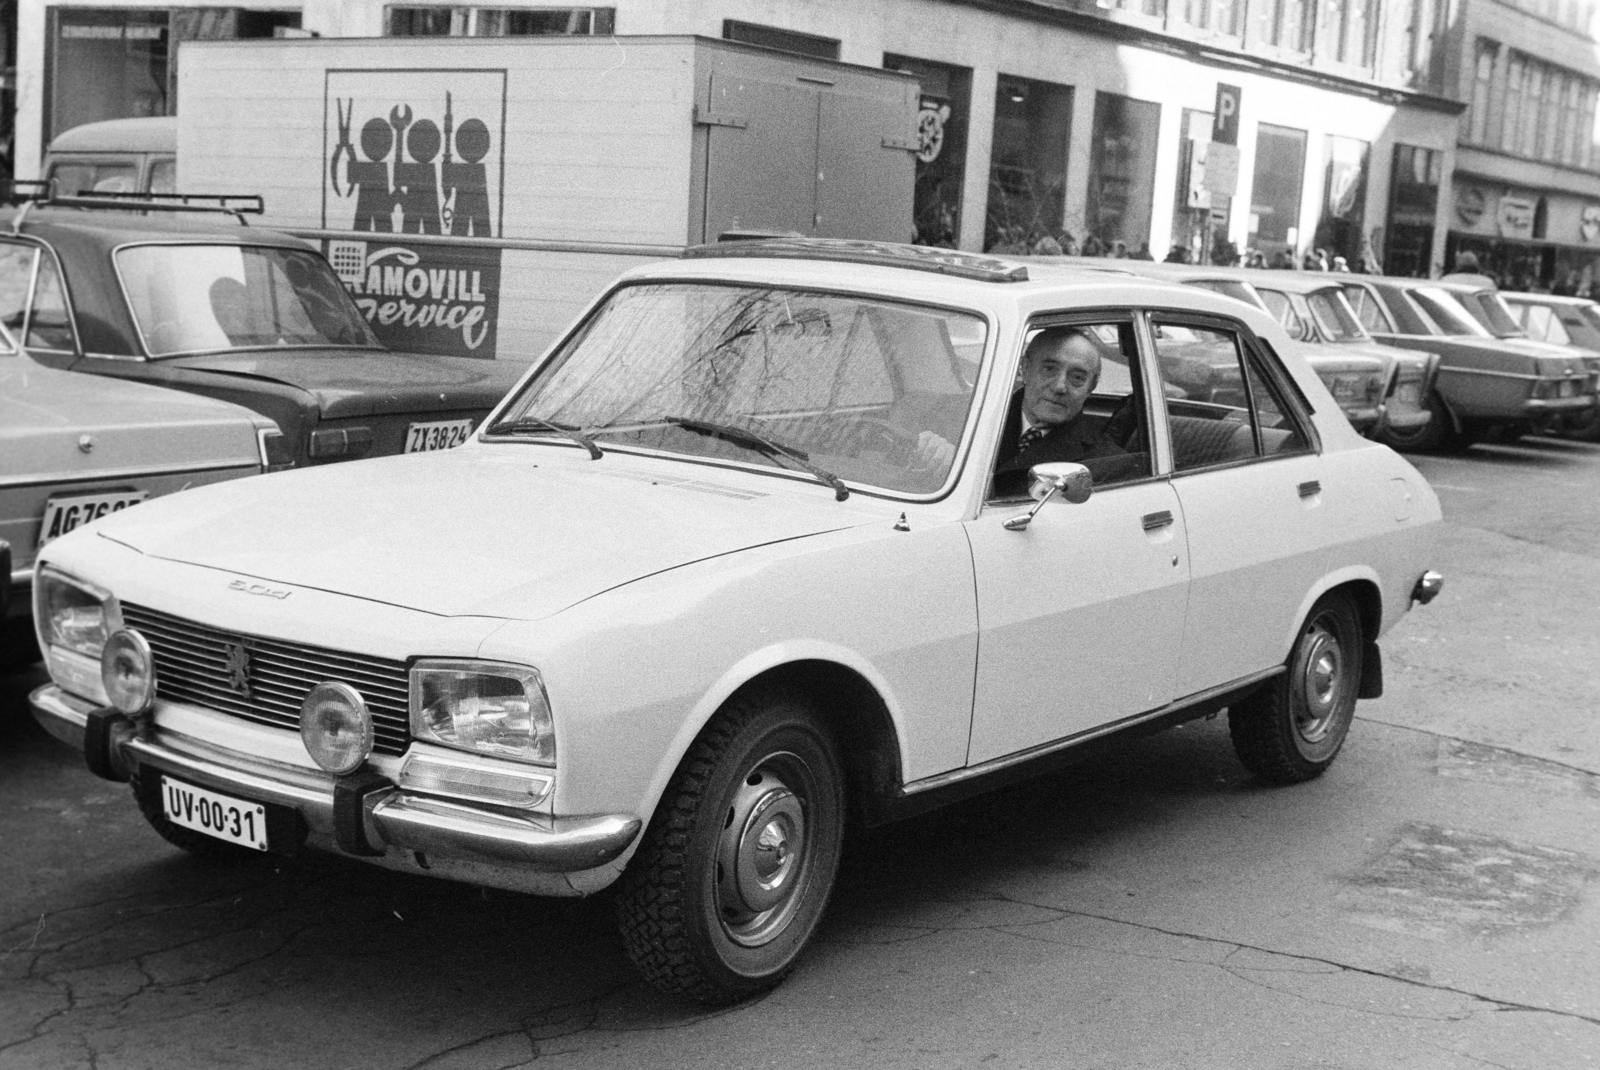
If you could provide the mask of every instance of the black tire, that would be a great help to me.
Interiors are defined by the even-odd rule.
[[[787,692],[758,691],[734,698],[706,727],[674,774],[637,851],[619,883],[618,922],[629,956],[645,979],[660,989],[706,1004],[730,1004],[774,986],[791,970],[823,914],[838,868],[844,821],[844,781],[834,739],[809,705]]]
[[[136,801],[144,818],[163,839],[193,856],[210,861],[235,864],[261,860],[263,852],[220,840],[175,824],[166,818],[158,801],[160,792],[141,790],[140,773],[136,770],[130,779]]]
[[[1451,415],[1436,392],[1430,395],[1428,402],[1431,419],[1420,428],[1402,430],[1386,427],[1378,436],[1379,441],[1397,450],[1407,452],[1432,452],[1448,448],[1457,436]]]
[[[1347,596],[1334,591],[1316,602],[1307,617],[1287,661],[1287,672],[1229,710],[1229,727],[1234,748],[1242,764],[1260,779],[1277,784],[1301,783],[1321,775],[1333,762],[1346,739],[1353,717],[1361,679],[1364,639],[1356,610]]]

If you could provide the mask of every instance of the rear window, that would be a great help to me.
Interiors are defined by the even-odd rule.
[[[1259,308],[1265,307],[1251,286],[1241,281],[1217,279],[1196,280],[1193,285],[1209,290]]]
[[[64,163],[53,165],[47,177],[55,182],[55,192],[66,196],[92,192],[133,192],[137,190],[137,166],[131,162],[87,162],[83,163]]]
[[[1339,289],[1328,289],[1308,294],[1306,298],[1307,305],[1325,337],[1334,342],[1354,342],[1366,340],[1367,335]]]
[[[151,357],[244,348],[310,346],[378,347],[355,305],[324,259],[308,250],[230,245],[180,244],[135,246],[117,250],[115,262],[135,320]]]
[[[1409,295],[1435,323],[1444,335],[1470,335],[1480,337],[1491,337],[1490,332],[1456,300],[1451,292],[1435,287],[1419,287],[1409,291]]]

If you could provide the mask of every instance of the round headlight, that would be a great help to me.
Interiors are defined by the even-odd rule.
[[[119,629],[106,640],[101,657],[101,678],[109,703],[121,713],[131,716],[142,714],[149,709],[155,698],[157,684],[152,652],[146,639],[137,630]]]
[[[309,754],[320,767],[337,776],[353,772],[366,760],[374,744],[373,722],[363,698],[355,689],[343,683],[325,682],[313,687],[302,705],[300,717],[300,734]]]

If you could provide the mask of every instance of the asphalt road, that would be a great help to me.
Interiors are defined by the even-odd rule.
[[[1369,1070],[1491,1067],[1562,1070],[1600,1065],[1600,724],[1594,683],[1600,658],[1600,447],[1538,441],[1418,461],[1444,501],[1443,596],[1409,616],[1385,641],[1387,697],[1364,703],[1342,758],[1322,780],[1287,790],[1256,786],[1233,760],[1222,718],[1125,745],[1107,759],[855,839],[821,937],[794,976],[767,997],[713,1014],[659,996],[633,979],[603,901],[542,901],[396,874],[325,856],[218,869],[184,857],[143,825],[125,789],[95,779],[26,716],[23,698],[40,674],[0,680],[0,1068],[254,1068],[765,1067],[1064,1067],[1099,1070]]]

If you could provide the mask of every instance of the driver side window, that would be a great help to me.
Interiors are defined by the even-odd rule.
[[[1037,463],[1078,462],[1088,467],[1097,489],[1151,476],[1152,466],[1146,417],[1148,395],[1141,375],[1132,316],[1125,319],[1037,323],[1029,330],[998,448],[990,495],[992,500],[1010,500],[1028,497],[1029,469]]]

